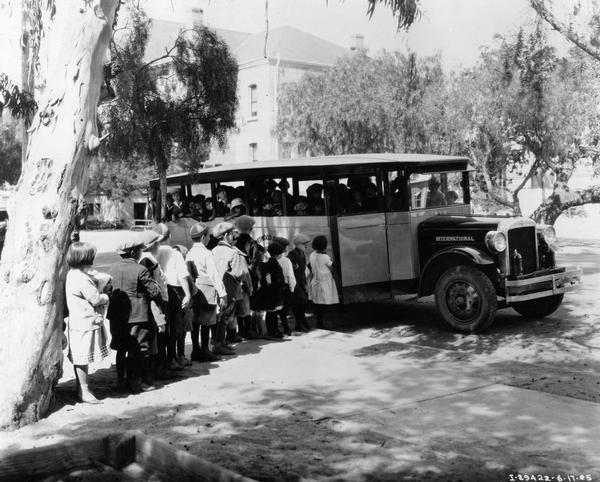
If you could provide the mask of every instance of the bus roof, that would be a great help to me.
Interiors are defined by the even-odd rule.
[[[277,177],[311,171],[315,168],[332,167],[346,170],[353,167],[365,167],[365,165],[404,164],[408,167],[431,167],[446,164],[468,164],[469,159],[465,157],[424,154],[370,153],[366,154],[357,154],[314,157],[246,163],[235,163],[202,169],[196,172],[186,172],[167,176],[168,183],[172,185],[180,181],[202,181],[232,179],[240,177],[251,177],[255,175],[269,175]],[[149,181],[153,184],[157,184],[160,179],[156,178]],[[289,174],[282,172],[282,168],[286,170]]]

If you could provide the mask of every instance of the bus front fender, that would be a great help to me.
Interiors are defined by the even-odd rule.
[[[426,263],[421,273],[419,284],[418,296],[420,297],[429,295],[433,293],[438,279],[446,270],[454,266],[461,265],[475,266],[482,270],[492,281],[496,287],[498,284],[498,270],[494,261],[488,254],[479,249],[471,247],[452,247],[436,253]]]

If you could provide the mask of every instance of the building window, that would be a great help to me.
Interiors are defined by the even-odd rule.
[[[258,144],[256,143],[250,143],[249,146],[249,157],[251,162],[256,162],[257,160],[257,156]]]
[[[249,86],[250,110],[250,117],[257,117],[258,115],[258,106],[257,85],[253,84]]]

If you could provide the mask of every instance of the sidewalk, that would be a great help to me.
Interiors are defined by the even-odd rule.
[[[317,330],[282,342],[247,341],[239,345],[237,357],[212,364],[196,364],[180,378],[155,391],[116,399],[110,389],[115,374],[112,369],[100,370],[91,376],[105,402],[97,406],[67,404],[44,420],[13,433],[0,433],[0,448],[28,447],[91,434],[137,429],[247,476],[274,479],[300,477],[337,480],[425,480],[509,480],[508,474],[589,474],[600,477],[600,404],[508,386],[500,382],[502,374],[490,374],[487,366],[445,359],[440,362],[429,349],[394,342],[385,344],[366,336]]]

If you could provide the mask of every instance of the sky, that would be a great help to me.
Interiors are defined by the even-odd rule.
[[[406,51],[410,49],[422,55],[429,55],[440,51],[445,65],[449,67],[472,65],[476,61],[481,45],[491,45],[495,33],[505,33],[516,30],[521,21],[533,20],[534,16],[527,0],[422,0],[422,17],[406,32],[397,32],[397,24],[389,9],[381,4],[370,21],[366,14],[367,0],[268,0],[269,27],[274,28],[285,25],[290,25],[349,48],[352,34],[363,34],[370,53],[376,53],[382,49]],[[204,10],[204,23],[215,28],[224,28],[254,33],[265,30],[265,0],[144,0],[146,10],[151,16],[185,22],[192,6],[198,6]]]
[[[443,64],[447,69],[471,66],[476,62],[481,46],[491,45],[496,34],[506,34],[516,31],[521,24],[533,21],[534,15],[527,0],[421,0],[422,17],[407,31],[397,32],[397,24],[389,9],[382,5],[378,5],[374,16],[370,20],[366,14],[367,0],[268,0],[268,16],[270,28],[289,25],[346,47],[350,47],[352,34],[363,34],[366,48],[373,54],[383,49],[405,52],[409,49],[420,55],[430,55],[440,51]],[[265,30],[265,0],[139,0],[151,17],[184,22],[189,20],[191,7],[201,7],[204,12],[204,23],[212,27],[253,33]],[[5,72],[15,79],[19,78],[19,63],[14,54],[18,51],[19,27],[18,16],[5,5],[18,0],[0,0],[0,72]],[[84,0],[57,0],[57,9],[80,4]],[[555,0],[555,4],[565,2],[569,0]]]

